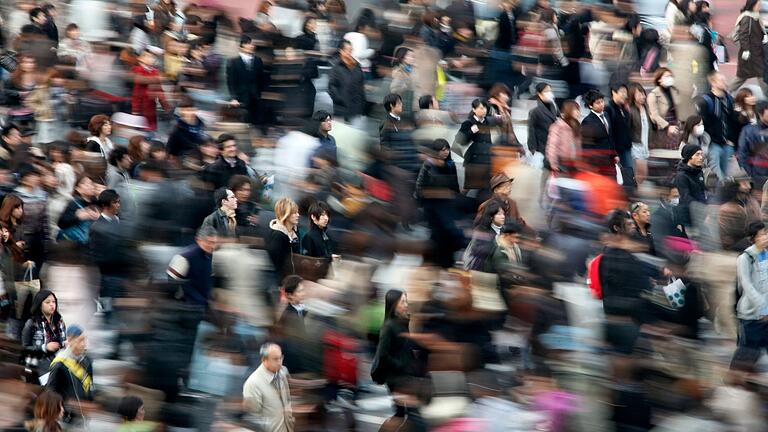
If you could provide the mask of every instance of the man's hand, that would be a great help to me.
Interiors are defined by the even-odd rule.
[[[230,106],[236,108],[240,106],[240,102],[236,99],[232,99],[229,103]]]

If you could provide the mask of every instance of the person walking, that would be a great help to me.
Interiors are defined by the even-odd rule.
[[[651,141],[653,129],[647,102],[647,95],[643,85],[636,83],[631,83],[628,89],[628,100],[630,120],[630,128],[632,143],[632,147],[631,151],[635,173],[635,178],[638,185],[642,184],[648,174],[648,166],[647,161],[650,156],[650,152],[649,148]]]
[[[677,170],[677,173],[674,180],[674,184],[680,195],[680,199],[678,208],[680,217],[679,222],[686,226],[691,226],[693,221],[691,211],[691,207],[693,203],[707,204],[707,196],[702,167],[704,157],[702,148],[698,145],[686,144],[681,151],[682,158]]]
[[[235,137],[230,134],[226,133],[219,136],[217,140],[221,153],[214,162],[206,167],[202,173],[202,179],[210,183],[217,189],[228,186],[230,179],[236,175],[249,175],[248,168],[244,161],[238,157],[238,149]]]
[[[352,43],[345,39],[340,42],[338,53],[339,57],[331,69],[328,87],[328,91],[333,102],[333,113],[335,117],[342,118],[348,122],[352,122],[365,114],[365,107],[364,75],[360,65],[353,55]]]
[[[734,39],[739,48],[737,71],[736,76],[730,85],[730,91],[735,92],[750,78],[756,78],[764,94],[768,94],[768,86],[765,81],[765,56],[764,47],[768,40],[760,15],[761,1],[757,0],[747,0],[736,21]]]
[[[22,344],[27,354],[26,362],[28,367],[36,369],[40,375],[48,373],[51,362],[58,351],[64,347],[66,336],[66,326],[62,317],[58,310],[58,300],[53,292],[44,289],[35,294],[31,310],[31,316],[24,326],[22,333]]]
[[[612,137],[614,149],[618,156],[622,167],[627,168],[634,169],[632,154],[632,134],[630,126],[630,115],[626,107],[628,95],[628,89],[625,84],[612,86],[611,91],[611,97],[605,107],[605,111]]]
[[[335,243],[329,236],[327,232],[330,221],[330,208],[325,202],[319,201],[310,205],[308,212],[310,223],[310,229],[302,240],[302,250],[304,255],[312,257],[324,258],[330,262],[335,252]]]
[[[276,218],[269,222],[270,231],[267,239],[266,248],[277,276],[277,281],[281,281],[285,277],[296,272],[293,261],[293,254],[300,254],[300,248],[298,231],[299,215],[299,209],[297,204],[292,200],[288,198],[281,198],[275,205],[274,209]]]
[[[768,149],[765,145],[765,138],[768,127],[768,102],[760,101],[755,109],[757,117],[757,123],[745,126],[739,138],[737,157],[739,164],[749,175],[753,180],[757,188],[762,188],[768,178]]]
[[[455,143],[460,147],[466,149],[463,155],[465,173],[464,190],[477,189],[482,190],[486,188],[491,176],[491,149],[492,145],[491,128],[486,118],[489,108],[488,102],[483,99],[475,99],[472,103],[472,110],[467,119],[462,124],[455,137]]]
[[[149,50],[145,50],[138,58],[138,64],[131,69],[134,81],[134,85],[132,95],[132,114],[145,117],[147,121],[147,130],[153,133],[157,131],[157,106],[159,102],[165,112],[169,112],[170,107],[166,101],[162,87],[162,83],[163,79],[160,72],[155,66],[158,57]],[[104,155],[109,154],[105,150]]]
[[[264,120],[263,111],[261,107],[261,93],[266,85],[266,77],[262,60],[254,54],[256,46],[250,36],[242,35],[239,42],[239,53],[237,57],[232,58],[227,62],[226,71],[227,86],[231,100],[230,105],[235,108],[241,108],[247,110],[247,121],[253,125],[262,125]]]
[[[66,348],[59,351],[51,362],[50,374],[46,385],[46,389],[59,393],[66,402],[93,401],[93,370],[92,361],[86,353],[87,347],[87,341],[83,329],[77,325],[72,325],[66,329]]]
[[[675,86],[675,78],[671,70],[664,67],[659,67],[654,74],[654,88],[649,94],[647,100],[650,117],[655,127],[656,133],[652,141],[656,147],[664,149],[675,149],[679,144],[680,131],[679,130],[679,118],[680,92]]]
[[[768,341],[765,336],[768,329],[768,272],[768,230],[763,222],[757,221],[751,224],[747,230],[751,244],[737,259],[737,295],[736,312],[739,323],[737,347],[732,360],[731,365],[755,364],[763,349],[768,349]]]
[[[202,227],[213,229],[217,233],[219,237],[228,238],[237,238],[237,228],[236,211],[238,203],[235,193],[226,188],[218,188],[214,194],[214,198],[217,208],[213,213],[207,216],[203,222]]]
[[[265,432],[293,432],[295,428],[295,421],[292,411],[289,383],[289,371],[283,364],[283,354],[280,346],[274,343],[268,342],[260,347],[261,364],[246,380],[243,387],[243,400],[247,412],[258,417],[266,422]]]
[[[737,117],[734,107],[734,99],[727,91],[727,84],[724,76],[720,72],[714,71],[709,73],[708,77],[710,92],[702,96],[697,102],[697,110],[703,121],[704,129],[711,139],[707,154],[709,165],[720,183],[725,181],[729,173],[728,166],[735,152],[735,146],[733,133],[737,122]]]

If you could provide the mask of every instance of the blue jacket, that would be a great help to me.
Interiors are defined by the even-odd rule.
[[[741,167],[752,177],[768,177],[768,133],[766,130],[768,126],[761,123],[754,125],[749,125],[744,127],[739,138],[738,147],[737,159]]]

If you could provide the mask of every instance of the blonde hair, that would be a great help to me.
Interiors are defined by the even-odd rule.
[[[289,198],[282,198],[276,202],[274,209],[276,218],[280,224],[286,226],[286,222],[290,217],[294,213],[298,212],[298,205],[294,201]]]

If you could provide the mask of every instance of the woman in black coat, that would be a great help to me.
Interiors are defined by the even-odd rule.
[[[303,254],[311,257],[324,258],[330,261],[335,251],[335,243],[328,237],[327,230],[330,219],[330,209],[326,203],[319,201],[310,205],[308,212],[310,223],[310,227],[309,231],[302,240],[302,246]]]
[[[451,268],[454,263],[454,253],[464,246],[464,237],[461,231],[456,226],[454,220],[459,219],[458,208],[460,196],[456,165],[451,158],[449,143],[443,139],[437,139],[431,145],[429,157],[423,164],[417,178],[416,191],[416,196],[420,201],[423,208],[425,217],[431,233],[431,243],[433,247],[431,259],[438,265],[444,268]]]
[[[63,348],[66,337],[66,327],[58,309],[58,302],[55,294],[48,290],[41,290],[35,295],[31,309],[32,316],[25,323],[22,333],[22,342],[27,358],[27,366],[32,367],[37,366],[36,369],[42,374],[47,373],[50,368],[50,364],[58,351]]]
[[[278,283],[283,280],[286,276],[296,273],[292,255],[300,253],[299,237],[297,231],[299,219],[299,211],[298,206],[295,202],[288,198],[282,198],[276,202],[274,210],[276,218],[271,221],[269,225],[270,231],[267,239],[266,248],[275,271]]]
[[[464,189],[487,189],[491,175],[491,149],[492,145],[491,128],[486,117],[489,110],[489,103],[483,99],[475,99],[472,103],[472,111],[467,119],[462,124],[455,138],[455,142],[461,147],[468,147],[464,153],[464,162],[465,174]]]

